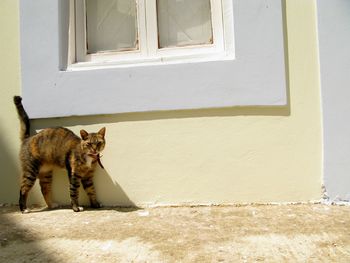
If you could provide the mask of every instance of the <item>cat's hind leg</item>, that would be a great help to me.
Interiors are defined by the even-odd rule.
[[[20,211],[21,209],[22,213],[28,213],[29,211],[27,208],[27,200],[29,192],[32,188],[35,183],[37,175],[37,169],[24,169],[21,180],[19,203]],[[29,168],[34,168],[31,166],[29,166]]]
[[[57,206],[57,204],[53,204],[52,201],[52,170],[48,170],[43,167],[40,169],[39,176],[39,181],[42,193],[48,208],[51,209],[56,208]]]

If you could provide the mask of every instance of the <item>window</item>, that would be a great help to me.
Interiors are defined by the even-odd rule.
[[[76,66],[89,66],[99,64],[110,65],[171,61],[201,59],[207,60],[228,57],[233,58],[233,18],[232,1],[222,0],[106,0],[102,1],[94,0],[71,0],[70,45],[70,63]]]

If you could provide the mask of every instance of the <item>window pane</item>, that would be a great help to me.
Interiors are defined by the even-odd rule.
[[[157,0],[158,29],[159,39],[159,48],[178,46],[206,44],[211,44],[213,39],[212,34],[212,28],[210,4],[210,0]]]
[[[94,53],[102,51],[114,51],[133,50],[138,49],[138,42],[136,10],[136,0],[86,0],[87,46],[88,53]]]

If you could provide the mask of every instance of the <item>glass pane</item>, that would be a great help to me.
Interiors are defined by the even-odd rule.
[[[87,46],[88,53],[94,53],[102,51],[114,51],[133,50],[138,49],[138,42],[136,8],[136,0],[86,0]]]
[[[213,39],[212,34],[212,28],[210,4],[210,0],[157,0],[157,5],[159,44],[159,48],[178,46],[196,45],[203,44],[211,44]]]

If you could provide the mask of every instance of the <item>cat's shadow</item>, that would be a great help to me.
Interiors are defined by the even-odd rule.
[[[81,185],[79,191],[79,204],[84,207],[84,210],[114,210],[120,212],[133,212],[142,209],[135,204],[128,196],[122,188],[117,182],[112,180],[112,178],[104,168],[97,167],[94,176],[94,182],[97,198],[103,207],[96,209],[90,207],[87,195]],[[54,170],[52,186],[52,201],[59,206],[53,209],[48,209],[42,206],[31,206],[31,212],[36,212],[49,211],[59,209],[70,209],[69,183],[67,173],[67,171],[58,169],[60,170]],[[34,204],[36,199],[41,198],[44,205],[44,202],[39,189],[33,192],[33,196],[29,195],[30,203]],[[37,184],[36,188],[40,188]]]
[[[94,182],[97,196],[103,206],[107,207],[110,206],[125,208],[138,208],[132,200],[131,200],[123,189],[116,180],[113,180],[106,170],[99,167],[95,171]]]

